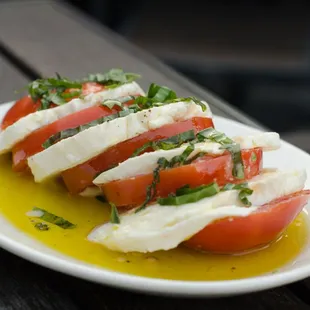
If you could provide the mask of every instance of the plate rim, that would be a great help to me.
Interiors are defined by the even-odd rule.
[[[64,259],[66,257],[73,258],[63,254],[64,258],[58,257],[49,253],[43,253],[38,250],[11,238],[0,231],[0,247],[15,255],[46,268],[74,277],[110,287],[154,295],[158,295],[175,297],[179,296],[186,297],[206,298],[238,295],[262,291],[281,286],[304,279],[310,275],[310,264],[305,266],[299,266],[294,269],[276,273],[241,279],[233,280],[207,281],[191,281],[163,279],[146,277],[123,273],[107,269],[81,261],[76,262]],[[259,132],[264,132],[264,130],[258,129],[231,119],[213,114],[214,121],[220,120],[248,130]],[[292,144],[281,139],[282,144],[309,157],[308,153]],[[43,246],[49,249],[49,247],[26,234],[3,216],[6,223],[24,234],[30,239],[38,242]],[[14,102],[7,102],[0,105],[0,112],[9,107]]]

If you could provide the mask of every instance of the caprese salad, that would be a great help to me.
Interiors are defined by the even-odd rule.
[[[89,197],[96,197],[107,202],[111,209],[110,221],[94,228],[87,237],[90,242],[98,243],[111,250],[123,252],[149,252],[172,249],[182,245],[198,250],[219,253],[236,253],[259,247],[275,240],[295,218],[308,202],[310,191],[304,190],[306,179],[306,170],[293,170],[263,169],[263,153],[281,148],[280,137],[276,132],[267,132],[249,136],[230,136],[216,129],[212,119],[212,113],[208,104],[194,97],[179,98],[172,89],[152,83],[146,94],[135,80],[140,76],[132,73],[126,73],[117,68],[102,74],[92,74],[82,80],[74,81],[60,77],[36,80],[28,85],[28,95],[16,102],[6,114],[1,124],[0,141],[0,154],[12,152],[12,169],[17,172],[32,173],[35,182],[40,183],[53,178],[61,178],[69,193]]]

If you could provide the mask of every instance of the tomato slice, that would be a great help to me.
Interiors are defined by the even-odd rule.
[[[21,172],[27,168],[27,158],[45,149],[41,146],[48,138],[57,133],[63,130],[76,127],[90,122],[97,119],[108,115],[113,114],[121,110],[117,105],[111,109],[107,107],[103,106],[94,106],[89,108],[76,112],[60,119],[33,132],[20,142],[13,147],[12,152],[13,170],[17,172]],[[132,100],[126,104],[128,105]]]
[[[8,111],[4,117],[1,125],[1,129],[3,130],[14,123],[19,119],[31,113],[36,112],[40,105],[40,103],[36,103],[32,100],[30,96],[25,96],[23,97],[17,101],[15,103]]]
[[[185,185],[194,187],[209,183],[216,181],[219,185],[223,185],[227,183],[237,183],[244,180],[233,178],[232,171],[233,164],[230,153],[215,157],[209,156],[205,156],[197,160],[190,164],[166,170],[160,171],[160,181],[157,185],[156,190],[156,197],[167,197],[170,193],[175,193],[177,189]],[[133,206],[142,204],[146,198],[146,188],[153,182],[153,174],[147,174],[131,178],[113,181],[105,184],[99,185],[101,189],[108,201],[113,203],[117,206]],[[259,174],[262,168],[262,148],[253,148],[255,149],[242,150],[242,155],[245,171],[245,179],[249,179]]]
[[[35,112],[39,109],[40,105],[40,101],[34,102],[29,95],[24,97],[15,102],[15,103],[8,111],[4,117],[1,125],[1,129],[3,130],[17,121],[21,118],[27,115]],[[82,95],[85,95],[102,91],[106,88],[104,85],[97,83],[91,82],[87,82],[82,84]],[[66,89],[65,93],[73,92],[78,89]],[[51,108],[55,107],[58,105],[52,104]],[[75,97],[72,97],[66,100],[69,101]]]
[[[193,129],[197,132],[209,127],[213,127],[213,122],[211,118],[195,117],[194,118],[184,121],[172,124],[166,125],[160,128],[146,132],[136,137],[120,143],[110,148],[98,156],[84,163],[63,172],[62,175],[64,181],[70,193],[76,194],[82,191],[87,187],[93,185],[92,182],[97,174],[110,168],[122,162],[130,157],[134,151],[149,141],[154,141],[170,137],[177,134]]]
[[[183,244],[191,248],[210,252],[223,253],[228,254],[241,252],[257,248],[265,245],[277,239],[280,235],[302,210],[307,203],[310,197],[310,190],[303,190],[290,195],[284,196],[278,199],[272,201],[262,206],[248,216],[244,217],[235,217],[227,218],[215,221],[207,226]]]

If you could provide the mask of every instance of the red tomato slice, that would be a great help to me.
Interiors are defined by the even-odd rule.
[[[39,109],[40,105],[40,101],[34,102],[30,96],[26,96],[15,102],[15,103],[8,111],[5,116],[2,122],[1,127],[2,130],[11,125],[21,118],[31,113],[35,112]],[[86,95],[92,93],[94,93],[105,90],[105,86],[101,84],[92,82],[86,82],[88,83],[83,83],[82,88],[82,95]],[[74,91],[78,89],[69,89],[64,92],[66,93]],[[50,108],[55,107],[58,105],[52,104]],[[69,101],[75,97],[72,97],[66,100]]]
[[[232,169],[233,165],[230,154],[226,154],[217,157],[205,156],[188,165],[160,171],[160,181],[156,188],[156,197],[167,197],[170,193],[175,193],[177,189],[185,185],[194,187],[209,183],[216,181],[219,185],[223,185],[227,183],[237,183],[244,180],[234,178],[232,174]],[[146,200],[146,188],[153,182],[153,174],[148,174],[131,178],[109,182],[100,186],[101,189],[108,201],[113,203],[117,206],[133,206],[141,204]],[[245,169],[245,179],[249,179],[259,174],[262,168],[262,148],[254,148],[256,149],[242,150],[242,157]],[[255,162],[253,159],[255,153]]]
[[[120,143],[110,148],[98,156],[82,164],[65,171],[62,174],[63,179],[70,193],[75,194],[81,192],[87,187],[93,185],[92,182],[97,174],[110,168],[122,162],[130,157],[134,151],[149,141],[154,141],[170,137],[177,134],[193,129],[197,132],[209,127],[213,127],[212,118],[193,117],[192,119],[172,124],[166,125],[160,128],[146,132],[136,137]]]
[[[231,254],[253,249],[267,244],[277,239],[280,235],[302,210],[307,203],[310,197],[310,190],[304,190],[280,198],[272,201],[262,206],[253,213],[246,217],[237,217],[227,218],[215,221],[196,234],[190,239],[184,243],[188,247],[200,250],[211,252]]]
[[[57,133],[63,130],[76,127],[90,122],[105,116],[115,113],[121,109],[117,106],[113,107],[113,109],[103,106],[94,106],[89,108],[76,112],[60,119],[33,132],[20,142],[13,147],[12,152],[13,170],[17,172],[24,171],[27,167],[27,158],[45,149],[41,146],[48,138]],[[131,100],[124,105],[130,105],[133,101]]]
[[[1,129],[3,130],[14,123],[19,119],[31,113],[36,112],[40,105],[40,103],[36,103],[32,100],[30,96],[26,96],[16,101],[16,102],[8,111],[4,117],[1,125]]]

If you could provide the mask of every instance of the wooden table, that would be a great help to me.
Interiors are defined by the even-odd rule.
[[[140,73],[143,77],[141,84],[145,89],[151,81],[166,85],[176,90],[180,96],[194,95],[208,101],[214,114],[227,117],[261,129],[261,125],[235,109],[208,91],[200,88],[194,83],[181,76],[154,58],[83,15],[71,7],[59,2],[45,1],[5,1],[0,3],[0,103],[17,98],[13,91],[22,88],[29,81],[40,76],[51,76],[56,72],[75,79],[91,72],[103,71],[112,67],[120,67],[126,70]],[[229,298],[215,299],[187,299],[150,296],[113,289],[61,274],[28,262],[1,249],[0,256],[0,310],[20,309],[24,310],[49,309],[64,309],[75,310],[79,309],[133,310],[178,309],[182,307],[200,310],[205,309],[229,309],[233,306],[242,309],[310,309],[310,297],[306,280],[284,287],[253,294]]]

